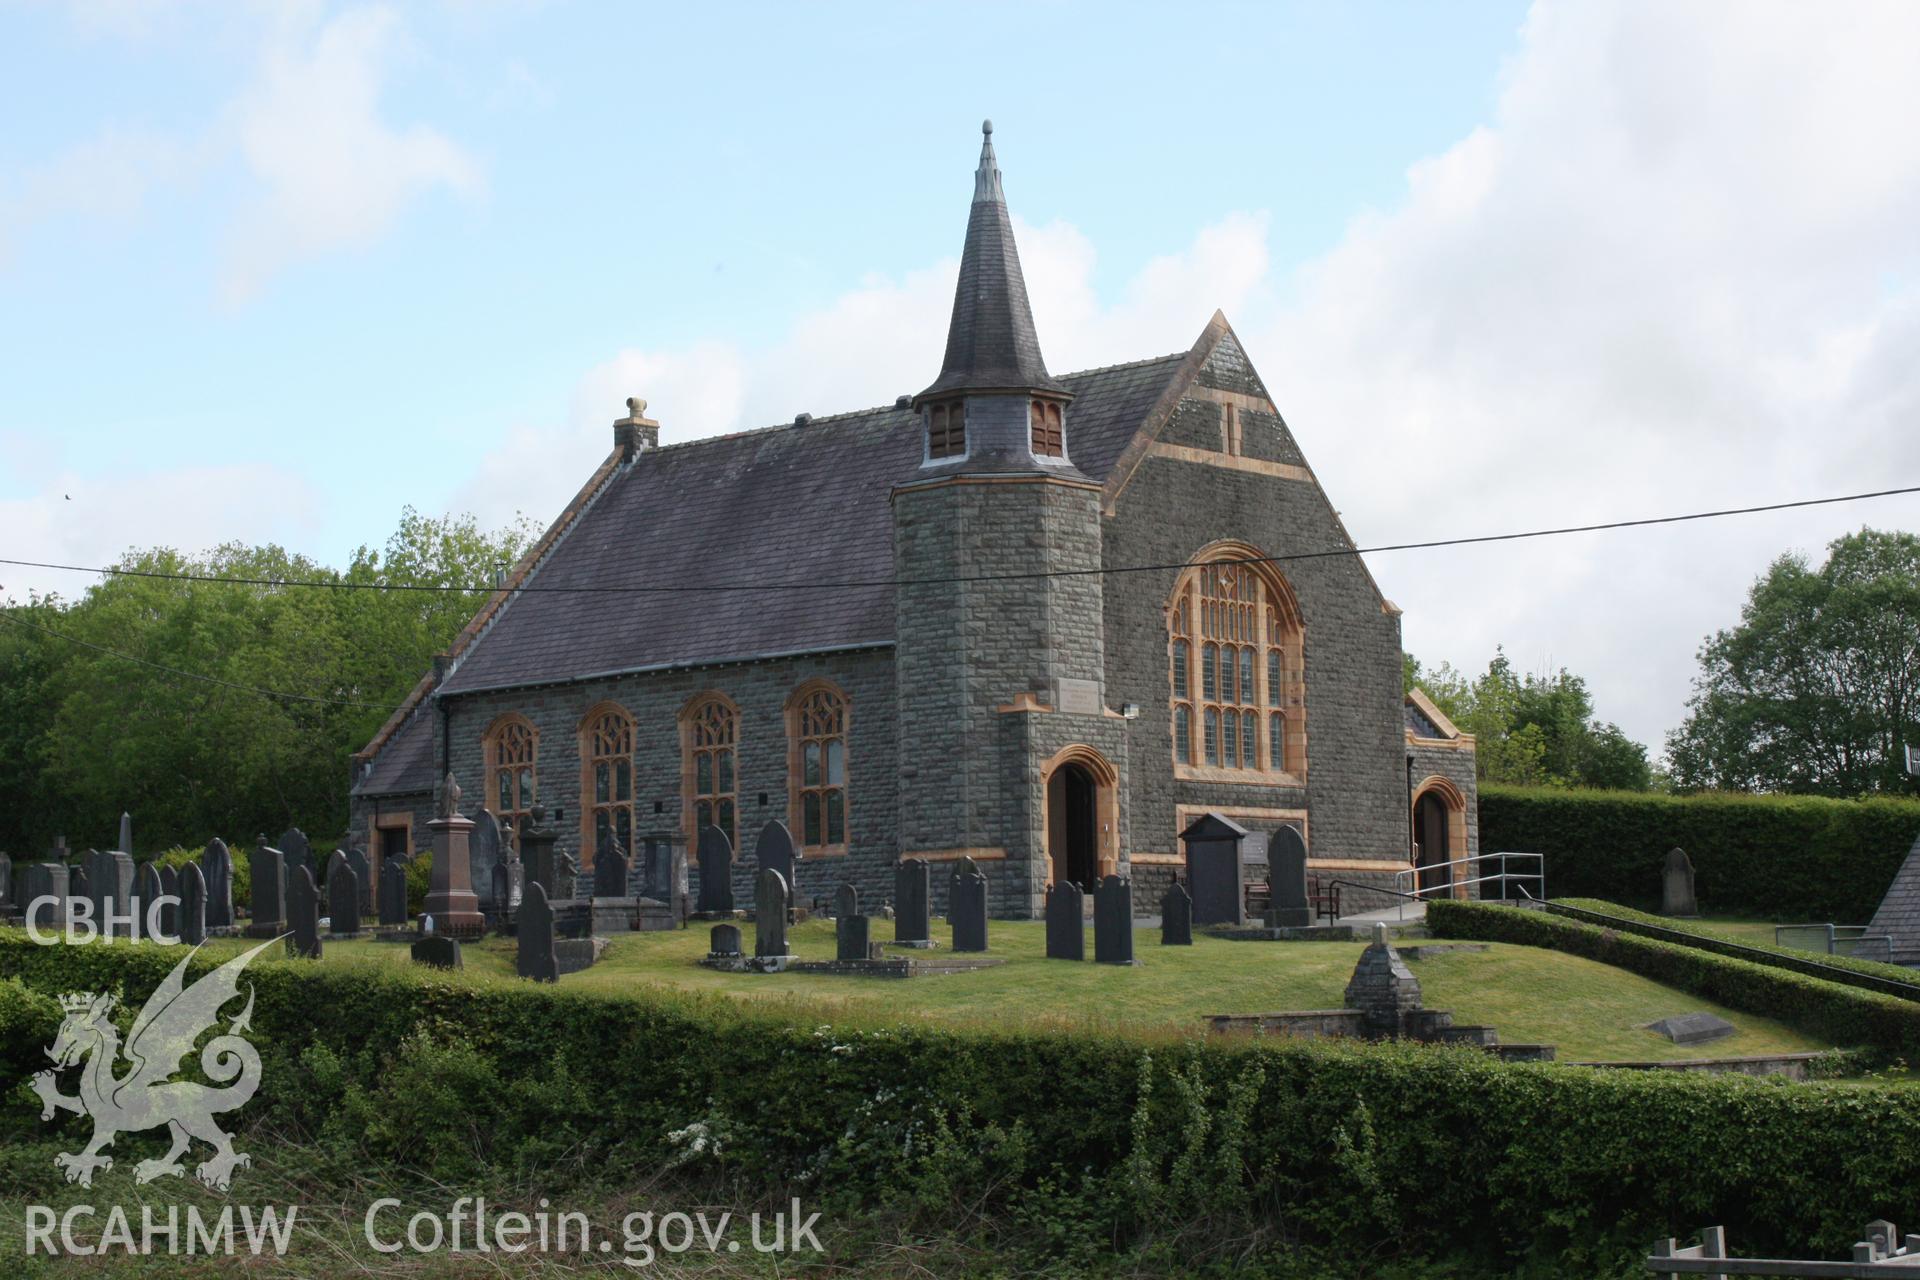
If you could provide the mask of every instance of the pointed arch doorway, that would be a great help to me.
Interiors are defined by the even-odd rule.
[[[1453,885],[1452,897],[1464,896],[1465,885],[1461,883],[1472,875],[1462,863],[1467,850],[1465,802],[1460,792],[1448,779],[1433,774],[1424,780],[1417,789],[1413,805],[1413,824],[1418,884],[1424,895],[1428,897]]]
[[[1043,845],[1049,860],[1048,879],[1054,883],[1072,882],[1091,892],[1102,876],[1117,873],[1117,773],[1100,752],[1081,743],[1063,749],[1043,765],[1041,772],[1044,785]]]

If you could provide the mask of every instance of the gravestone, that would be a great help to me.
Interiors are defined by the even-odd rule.
[[[128,920],[132,906],[135,870],[131,856],[123,851],[94,851],[88,879],[91,896],[94,902],[95,922],[103,937],[109,936],[125,938],[130,936]],[[123,814],[123,830],[128,821]]]
[[[371,915],[375,908],[374,894],[375,890],[369,856],[365,850],[357,846],[349,846],[345,852],[348,865],[353,874],[359,890],[359,909],[362,917]]]
[[[20,905],[15,901],[13,860],[5,852],[0,852],[0,916],[11,914]]]
[[[1344,1007],[1361,1012],[1366,1035],[1372,1038],[1392,1038],[1402,1034],[1409,1015],[1421,1008],[1421,991],[1418,981],[1390,943],[1388,928],[1384,923],[1375,923],[1373,931],[1373,940],[1363,952],[1344,992]]]
[[[249,856],[251,887],[251,921],[246,934],[253,937],[274,937],[284,932],[287,917],[286,880],[282,851],[268,847],[262,834]]]
[[[290,878],[295,868],[301,866],[314,869],[310,840],[298,827],[290,827],[282,834],[276,847],[281,851],[283,863],[283,874]],[[288,886],[290,892],[290,879]]]
[[[517,948],[516,966],[519,977],[544,982],[558,982],[558,964],[555,952],[554,916],[544,887],[536,883],[528,886],[516,916]]]
[[[164,940],[180,941],[179,916],[180,899],[179,874],[174,867],[161,867],[159,872],[161,909],[158,920],[160,935]]]
[[[987,880],[971,857],[962,857],[950,877],[948,916],[952,931],[952,949],[957,952],[985,952],[988,948],[988,899]]]
[[[69,901],[92,901],[88,869],[85,865],[74,865],[68,869],[68,886],[67,897]]]
[[[520,900],[521,888],[519,881],[520,863],[503,861],[495,865],[492,875],[492,910],[504,920],[510,917]]]
[[[406,869],[407,861],[398,856],[386,857],[381,861],[378,909],[378,920],[381,925],[392,927],[403,926],[408,922]]]
[[[1134,964],[1132,894],[1131,879],[1108,874],[1095,886],[1094,918],[1095,962],[1109,964]]]
[[[709,956],[715,958],[737,957],[741,955],[742,938],[739,925],[723,923],[714,925],[710,932],[710,947]]]
[[[410,957],[413,962],[443,969],[463,969],[462,945],[455,939],[440,935],[428,935],[415,940],[410,947]]]
[[[841,960],[866,960],[869,950],[869,919],[859,913],[858,892],[852,885],[843,883],[835,892],[834,907],[836,926],[836,959]]]
[[[792,955],[787,939],[788,914],[791,906],[791,892],[784,875],[770,867],[760,869],[755,882],[755,958],[779,958]]]
[[[23,916],[40,929],[52,929],[62,924],[66,918],[67,904],[71,892],[70,883],[71,870],[62,862],[48,861],[28,866]]]
[[[130,858],[133,854],[132,822],[130,812],[123,812],[120,817],[118,843],[115,850],[127,854]]]
[[[687,853],[683,842],[666,835],[646,836],[642,843],[639,862],[634,869],[640,880],[638,895],[667,904],[674,921],[682,920],[687,913],[689,881]]]
[[[771,869],[779,872],[788,888],[790,902],[799,895],[796,875],[797,847],[788,828],[777,820],[771,820],[761,829],[756,846],[755,857],[756,871]]]
[[[1284,824],[1272,836],[1268,844],[1271,897],[1267,923],[1274,928],[1305,927],[1313,924],[1313,913],[1307,887],[1307,848],[1298,828]]]
[[[522,874],[522,896],[532,884],[540,883],[550,903],[556,898],[559,875],[557,863],[557,832],[546,824],[547,810],[543,804],[535,803],[531,809],[531,821],[520,834]]]
[[[610,839],[608,847],[597,852],[594,865],[593,898],[627,898],[630,867],[624,851],[616,839]]]
[[[1184,887],[1176,879],[1163,897],[1161,904],[1162,929],[1161,940],[1162,945],[1193,946],[1192,915],[1192,899]]]
[[[1225,924],[1238,926],[1244,924],[1243,846],[1249,833],[1247,829],[1218,813],[1207,813],[1180,833],[1186,852],[1186,879],[1193,906],[1193,922],[1197,925]]]
[[[926,945],[930,943],[930,865],[921,859],[902,859],[895,867],[895,942]]]
[[[427,823],[433,837],[432,883],[424,905],[425,912],[434,916],[438,931],[455,937],[477,936],[484,932],[485,922],[472,886],[469,836],[477,823],[458,812],[461,789],[450,772],[443,783],[437,816]],[[483,810],[481,816],[491,822],[491,817]]]
[[[216,837],[207,844],[202,853],[199,864],[205,891],[205,922],[208,928],[227,928],[235,924],[232,890],[232,865],[230,851],[223,841]]]
[[[1666,916],[1690,918],[1698,915],[1693,866],[1684,851],[1676,847],[1667,853],[1664,873],[1661,914]]]
[[[1073,881],[1062,881],[1050,885],[1046,891],[1045,908],[1045,953],[1047,957],[1078,961],[1085,960],[1084,921],[1084,891]]]
[[[320,893],[309,866],[302,865],[295,868],[289,879],[288,908],[288,924],[291,934],[288,940],[288,952],[290,956],[317,960],[321,958],[322,946],[319,922],[320,910]]]
[[[493,868],[504,859],[507,843],[505,826],[491,811],[483,807],[474,819],[469,841],[470,884],[476,891],[476,896],[483,892],[489,896],[488,906],[492,906],[490,898],[493,881]]]
[[[130,901],[132,937],[136,939],[152,939],[155,932],[153,926],[158,923],[155,908],[164,893],[158,870],[154,863],[150,861],[140,865],[136,872],[135,885]]]
[[[329,914],[329,930],[331,934],[347,936],[357,935],[361,930],[360,909],[361,892],[359,880],[345,854],[337,849],[329,860],[327,871],[327,890]]]
[[[208,934],[207,916],[208,893],[203,872],[198,864],[189,862],[179,870],[178,885],[181,901],[177,910],[178,934],[181,942],[191,946],[205,941]]]
[[[1734,1024],[1713,1014],[1697,1012],[1664,1018],[1648,1025],[1647,1029],[1666,1038],[1676,1045],[1689,1045],[1708,1042],[1734,1035],[1739,1030]]]
[[[735,909],[731,878],[733,859],[731,845],[724,831],[714,826],[704,826],[698,832],[697,854],[700,882],[696,913],[707,917],[731,915]]]

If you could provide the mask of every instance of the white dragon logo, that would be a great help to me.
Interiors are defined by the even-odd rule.
[[[246,1105],[258,1088],[262,1065],[256,1050],[242,1035],[250,1026],[254,990],[249,986],[246,1007],[200,1051],[200,1066],[206,1077],[222,1087],[172,1079],[201,1035],[216,1024],[222,1008],[238,995],[238,976],[271,939],[229,961],[183,990],[183,974],[199,947],[182,958],[136,1016],[124,1050],[131,1069],[116,1079],[121,1047],[118,1033],[108,1016],[116,1000],[110,993],[76,993],[60,997],[66,1016],[48,1053],[56,1068],[36,1074],[31,1085],[43,1102],[43,1121],[64,1110],[91,1117],[95,1130],[83,1152],[58,1154],[54,1160],[69,1181],[90,1188],[94,1173],[111,1169],[113,1160],[101,1152],[121,1132],[135,1132],[167,1125],[173,1145],[163,1158],[142,1160],[134,1171],[137,1184],[186,1172],[180,1160],[194,1137],[215,1147],[215,1153],[194,1170],[199,1180],[214,1190],[227,1191],[235,1169],[251,1164],[249,1156],[234,1151],[230,1137],[214,1122],[214,1115]],[[84,1061],[77,1097],[58,1092],[57,1073]]]

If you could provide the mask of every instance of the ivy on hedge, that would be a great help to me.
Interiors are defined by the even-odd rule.
[[[1595,897],[1649,908],[1658,904],[1665,854],[1675,846],[1685,850],[1693,862],[1701,909],[1789,920],[1863,923],[1869,919],[1920,831],[1920,802],[1895,798],[1844,800],[1810,796],[1686,795],[1484,786],[1478,796],[1481,850],[1543,853],[1547,887],[1551,897]]]

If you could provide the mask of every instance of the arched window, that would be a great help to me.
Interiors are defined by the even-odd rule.
[[[696,836],[702,826],[713,825],[725,832],[737,853],[740,847],[736,819],[736,760],[738,713],[733,704],[720,694],[705,694],[691,702],[681,717],[684,754],[683,775],[683,794],[690,835]]]
[[[1035,457],[1064,457],[1064,443],[1062,423],[1062,407],[1058,402],[1035,399],[1030,404],[1031,450]]]
[[[582,836],[586,865],[591,865],[600,852],[615,841],[628,857],[633,853],[633,758],[634,724],[631,716],[616,704],[604,703],[589,711],[581,724],[581,757],[583,771]]]
[[[486,803],[498,818],[509,823],[517,830],[522,827],[536,798],[538,734],[530,722],[519,714],[508,714],[494,721],[483,737],[487,776]]]
[[[1176,771],[1195,776],[1256,774],[1296,778],[1305,771],[1303,640],[1297,605],[1285,579],[1266,565],[1234,562],[1260,556],[1251,548],[1229,544],[1208,549],[1209,560],[1183,573],[1168,604],[1171,733]]]
[[[788,702],[790,817],[804,852],[823,854],[845,852],[848,844],[847,745],[848,700],[837,687],[824,680],[803,684]]]
[[[932,405],[928,411],[928,439],[927,455],[930,460],[963,456],[966,451],[965,428],[965,406],[963,400],[950,403]]]

